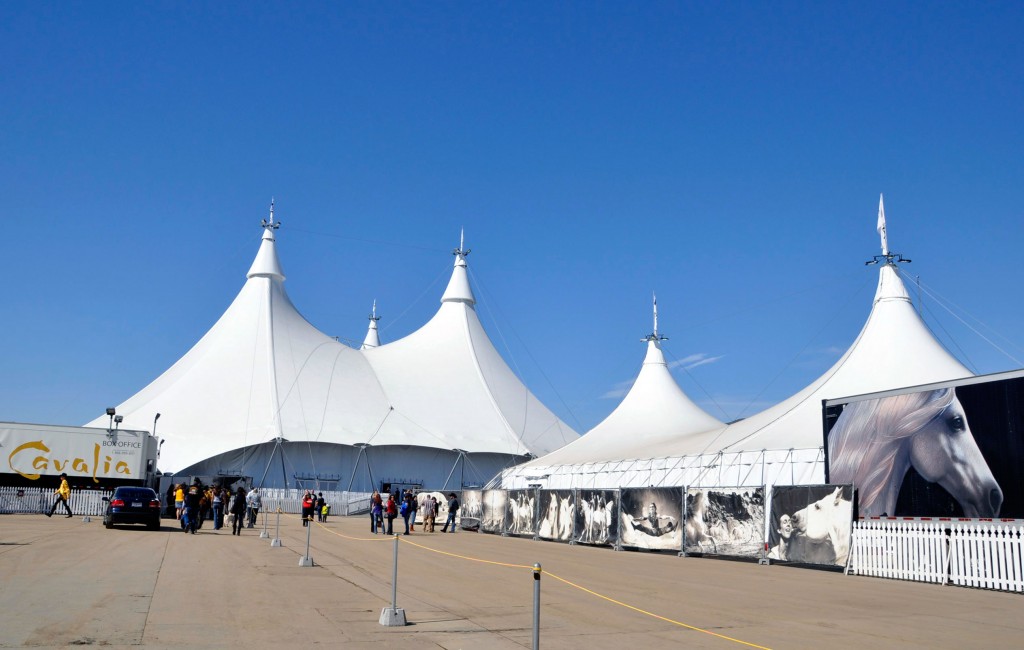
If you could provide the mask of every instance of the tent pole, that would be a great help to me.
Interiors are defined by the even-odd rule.
[[[355,461],[352,472],[351,478],[346,491],[350,493],[358,468],[359,461],[363,454],[365,447],[360,446]],[[372,480],[371,482],[371,488],[372,486]]]
[[[279,439],[275,439],[275,444],[272,450],[272,452],[264,472],[260,480],[259,485],[260,489],[264,487],[264,483],[270,467],[278,450],[279,443]]]
[[[455,470],[458,466],[460,459],[462,459],[462,450],[453,450],[458,452],[455,462],[446,479],[442,488],[442,491],[448,489],[448,485],[451,478]]]

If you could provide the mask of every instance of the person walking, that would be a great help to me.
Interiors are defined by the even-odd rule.
[[[184,529],[184,522],[182,521],[184,512],[185,498],[185,491],[184,484],[180,483],[176,485],[174,493],[174,498],[176,514],[176,519],[180,521],[182,529]]]
[[[314,504],[314,499],[310,491],[306,491],[302,501],[302,523],[304,527],[308,526],[310,521],[312,520],[312,516]]]
[[[323,509],[325,502],[322,492],[318,492],[314,507],[317,517],[318,521],[322,523],[324,521],[323,514]]]
[[[213,521],[214,531],[219,531],[223,525],[224,500],[228,495],[224,494],[219,486],[213,487],[212,500],[214,523]]]
[[[395,499],[395,495],[390,493],[385,509],[387,521],[387,528],[386,535],[393,535],[393,522],[398,514],[398,505]]]
[[[257,520],[258,514],[262,506],[262,501],[259,489],[254,487],[247,496],[248,516],[247,528],[254,528]]]
[[[70,488],[67,479],[66,473],[60,473],[60,485],[54,493],[56,497],[49,513],[45,515],[50,518],[56,510],[58,505],[62,504],[67,513],[66,518],[74,517],[67,500],[70,498]]]
[[[375,490],[371,497],[370,507],[371,529],[371,533],[376,534],[379,532],[383,533],[382,522],[382,509],[383,505],[381,495]]]
[[[442,529],[442,533],[449,532],[448,530],[449,523],[451,526],[451,533],[456,533],[456,516],[460,505],[455,493],[450,493],[448,503],[448,516],[445,524]]]
[[[436,501],[428,494],[424,501],[422,509],[423,511],[423,527],[425,531],[432,533],[434,532],[434,521],[436,514]]]
[[[188,489],[185,495],[185,503],[183,519],[185,532],[195,534],[199,526],[199,519],[201,511],[201,501],[203,497],[203,492],[201,483],[199,478],[195,478],[193,483]]]
[[[244,488],[240,486],[238,488],[231,505],[231,512],[233,516],[232,527],[232,534],[240,536],[246,521],[246,511],[247,507],[246,498],[246,492]]]
[[[405,527],[404,535],[408,535],[410,532],[410,518],[413,511],[411,503],[412,499],[411,492],[407,490],[404,495],[400,507],[400,513],[404,521]]]
[[[413,494],[412,490],[409,490],[407,494],[409,499],[410,515],[410,532],[414,532],[418,509],[418,496]]]

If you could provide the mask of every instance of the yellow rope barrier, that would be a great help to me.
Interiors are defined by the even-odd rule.
[[[760,650],[770,650],[770,648],[718,633],[654,613],[620,601],[572,582],[544,569],[543,573],[564,584],[611,603],[674,625]],[[399,537],[400,541],[423,550],[450,557],[468,561],[511,568],[534,570],[534,566],[501,562],[463,555],[429,547],[413,541]],[[386,536],[382,538],[361,538],[345,535],[325,527],[321,522],[314,522],[321,528],[336,536],[353,541],[391,541],[394,536]]]
[[[679,626],[692,630],[708,634],[720,638],[754,648],[762,650],[771,650],[766,647],[717,633],[647,611],[611,598],[597,592],[593,591],[547,571],[543,572],[558,581],[604,600],[654,618]]]

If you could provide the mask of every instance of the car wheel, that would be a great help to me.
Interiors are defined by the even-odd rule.
[[[112,529],[113,525],[113,522],[111,521],[104,520],[103,524],[105,528],[110,529]]]

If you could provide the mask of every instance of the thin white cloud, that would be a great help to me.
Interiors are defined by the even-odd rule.
[[[633,383],[633,380],[626,381],[617,383],[613,388],[601,395],[599,399],[621,399],[627,394]]]
[[[679,367],[688,370],[703,365],[714,363],[723,358],[725,355],[713,356],[709,356],[705,353],[697,353],[668,363],[668,368],[673,369]]]

